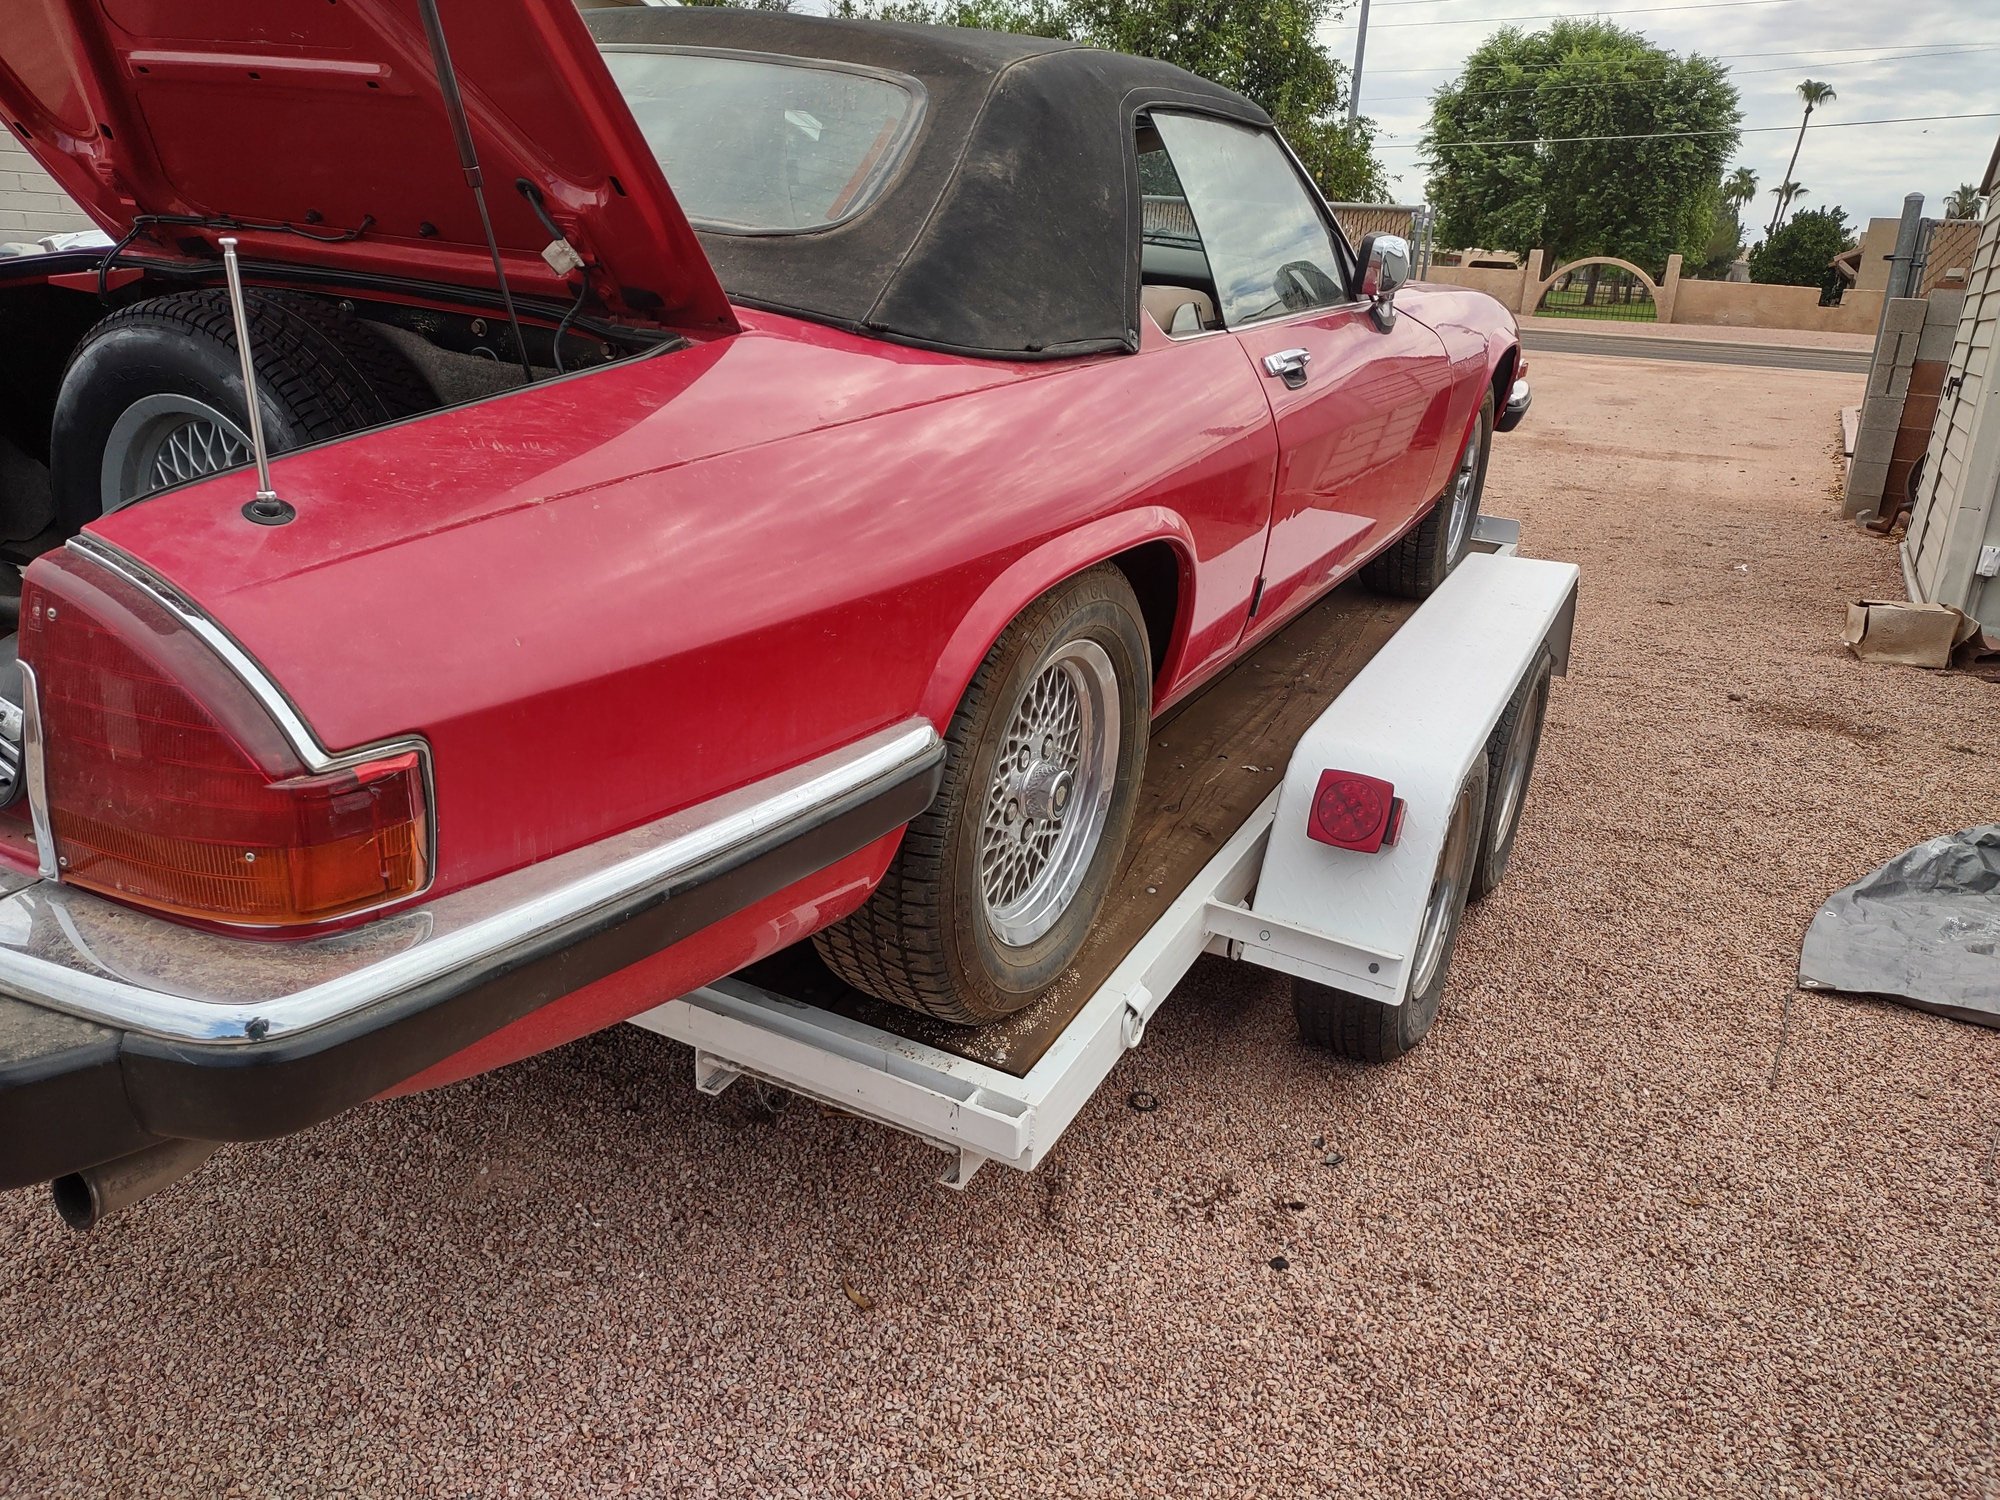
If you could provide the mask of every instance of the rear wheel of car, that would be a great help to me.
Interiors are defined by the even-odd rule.
[[[1469,549],[1479,514],[1493,430],[1494,400],[1489,389],[1462,448],[1447,488],[1420,523],[1366,566],[1363,576],[1375,589],[1404,597],[1425,598],[1439,587]]]
[[[1479,858],[1472,877],[1469,898],[1477,902],[1495,891],[1505,875],[1538,753],[1553,674],[1553,658],[1544,650],[1536,659],[1494,729],[1488,743],[1489,795]]]
[[[1122,572],[1105,565],[1073,579],[1041,598],[1008,627],[975,675],[947,730],[947,762],[933,806],[912,822],[885,878],[862,908],[813,939],[823,961],[844,981],[874,996],[950,1022],[974,1025],[998,1019],[1031,1004],[1073,962],[1118,867],[1143,771],[1150,716],[1150,656],[1139,606]]]
[[[95,325],[72,356],[57,397],[52,429],[51,476],[55,523],[66,533],[147,494],[250,461],[247,409],[235,333],[225,293],[206,289],[152,299],[121,310]],[[264,432],[271,451],[280,452],[420,411],[437,404],[415,369],[370,326],[312,298],[253,292],[246,299]]]
[[[1480,851],[1486,816],[1489,768],[1485,755],[1476,759],[1455,799],[1414,952],[1410,993],[1401,1006],[1388,1006],[1370,998],[1304,979],[1294,979],[1294,1017],[1302,1039],[1353,1061],[1379,1063],[1402,1056],[1418,1044],[1434,1025]]]

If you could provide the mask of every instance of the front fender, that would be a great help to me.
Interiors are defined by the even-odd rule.
[[[938,658],[917,711],[943,731],[977,669],[1008,624],[1032,602],[1063,581],[1099,563],[1147,543],[1165,542],[1175,551],[1179,592],[1174,633],[1165,655],[1161,680],[1171,680],[1183,650],[1196,589],[1193,536],[1184,518],[1165,507],[1149,506],[1106,516],[1042,542],[1016,559],[991,581],[959,621]]]

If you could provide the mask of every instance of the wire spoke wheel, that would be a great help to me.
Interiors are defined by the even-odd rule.
[[[1437,871],[1422,920],[1410,990],[1414,996],[1429,991],[1448,952],[1454,927],[1464,904],[1481,833],[1483,799],[1469,780],[1455,801]]]
[[[114,423],[105,446],[101,472],[102,508],[106,513],[166,488],[247,464],[252,457],[249,437],[235,420],[193,396],[177,393],[145,396],[128,407]]]
[[[1120,741],[1117,676],[1107,652],[1093,640],[1072,639],[1057,649],[1027,688],[1006,727],[985,797],[978,861],[984,915],[997,940],[1011,947],[1025,947],[1053,927],[1080,887],[1097,848],[1112,795]]]
[[[1451,507],[1448,525],[1448,557],[1455,560],[1462,556],[1470,542],[1477,511],[1481,429],[1476,423],[1468,439],[1454,474],[1451,495]]]

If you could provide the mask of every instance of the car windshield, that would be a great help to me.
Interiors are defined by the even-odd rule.
[[[862,211],[890,176],[915,126],[923,95],[914,81],[797,60],[668,50],[606,47],[605,60],[687,217],[704,227],[743,233],[785,233],[826,227]]]

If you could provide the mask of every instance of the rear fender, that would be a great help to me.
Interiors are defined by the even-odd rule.
[[[1194,546],[1191,532],[1181,516],[1163,507],[1144,507],[1102,518],[1044,542],[1018,558],[987,586],[953,631],[924,690],[918,711],[943,731],[972,677],[1008,624],[1041,595],[1084,570],[1143,544],[1164,541],[1172,547],[1178,564],[1180,590],[1174,634],[1163,660],[1158,682],[1171,682],[1176,677],[1190,618],[1195,587]]]

